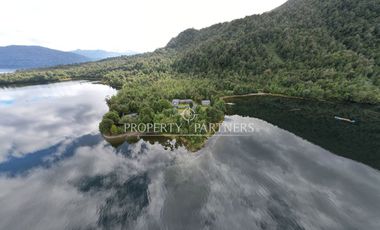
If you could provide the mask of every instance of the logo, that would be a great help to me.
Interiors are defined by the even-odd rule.
[[[193,109],[191,108],[187,108],[181,112],[181,115],[183,119],[189,123],[195,119],[197,115]]]

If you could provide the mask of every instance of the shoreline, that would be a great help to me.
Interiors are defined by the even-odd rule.
[[[270,96],[281,97],[285,98],[296,99],[307,100],[307,98],[300,97],[294,96],[290,96],[282,94],[263,93],[249,93],[251,94],[235,95],[225,96],[219,97],[223,100],[235,98],[247,97],[256,96]]]
[[[97,79],[93,78],[87,78],[75,79],[71,78],[57,79],[52,79],[36,81],[24,81],[12,82],[2,83],[1,80],[2,75],[0,72],[0,87],[22,87],[26,86],[43,85],[57,83],[74,81],[86,81],[93,82],[97,84],[104,84],[109,86],[112,88],[111,86],[103,82],[101,78]],[[5,73],[8,74],[13,74],[11,73]]]
[[[285,98],[292,99],[305,100],[312,101],[316,101],[328,103],[344,103],[363,104],[369,104],[367,103],[363,103],[348,101],[339,101],[341,100],[332,101],[324,99],[314,98],[308,98],[296,96],[292,96],[283,94],[269,93],[264,93],[260,92],[262,93],[253,93],[240,95],[236,95],[224,96],[220,97],[220,99],[225,100],[237,98],[251,97],[258,96],[267,96]]]
[[[142,136],[150,136],[145,134],[147,133],[132,132],[128,132],[126,133],[115,135],[109,135],[101,134],[105,140],[111,143],[112,142],[120,142],[124,141],[128,138],[132,137],[139,138]],[[241,98],[255,96],[270,96],[286,98],[293,99],[307,100],[307,98],[292,96],[290,96],[282,94],[262,93],[249,93],[251,94],[223,96],[219,98],[223,100],[237,98]],[[156,136],[173,137],[181,137],[181,135],[171,134],[161,134]],[[206,135],[207,139],[213,135]]]
[[[129,132],[125,133],[117,135],[108,135],[102,134],[102,136],[107,140],[111,140],[109,141],[115,140],[122,139],[120,138],[134,137],[138,137],[143,134],[142,133],[134,132]]]

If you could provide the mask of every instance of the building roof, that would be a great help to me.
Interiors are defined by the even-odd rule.
[[[172,102],[172,104],[189,103],[193,103],[193,100],[191,99],[173,99]]]
[[[203,105],[210,105],[211,103],[211,101],[209,100],[202,100],[201,103]]]

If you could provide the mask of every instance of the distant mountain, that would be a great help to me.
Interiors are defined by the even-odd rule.
[[[0,68],[7,69],[25,69],[47,67],[59,65],[71,64],[85,62],[90,61],[90,59],[84,56],[78,54],[56,50],[38,46],[25,46],[11,45],[13,46],[0,47]]]
[[[122,56],[128,56],[133,55],[138,53],[133,51],[121,52],[112,52],[101,50],[83,50],[77,49],[79,50],[75,50],[71,52],[74,53],[90,58],[90,59],[95,61],[96,60],[106,59],[106,58]]]

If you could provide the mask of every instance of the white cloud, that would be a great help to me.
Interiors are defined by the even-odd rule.
[[[150,51],[163,46],[173,37],[185,29],[193,27],[199,29],[213,24],[267,11],[281,5],[285,0],[266,1],[262,0],[237,0],[233,1],[219,0],[195,0],[191,1],[163,0],[159,1],[151,0],[130,1],[120,0],[84,0],[80,1],[74,0],[59,1],[37,0],[2,0],[0,4],[0,45],[20,44],[33,45],[41,45],[62,50],[85,49],[103,49],[119,51],[127,50]]]
[[[68,137],[76,137],[86,134],[98,131],[99,118],[108,110],[104,98],[108,95],[114,94],[115,90],[103,85],[98,84],[71,82],[63,83],[38,86],[32,86],[14,89],[5,89],[0,91],[0,150],[0,163],[6,160],[10,156],[19,157],[24,155],[56,144],[64,140]]]

